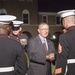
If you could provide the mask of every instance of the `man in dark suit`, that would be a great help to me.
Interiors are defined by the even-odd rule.
[[[44,23],[40,23],[42,24],[39,24],[38,29],[38,33],[39,33],[36,37],[32,38],[29,40],[27,49],[30,60],[30,65],[28,70],[27,75],[52,75],[51,72],[51,62],[54,62],[55,58],[54,59],[55,52],[55,48],[53,42],[46,38],[47,37],[49,32],[49,28],[48,24]]]

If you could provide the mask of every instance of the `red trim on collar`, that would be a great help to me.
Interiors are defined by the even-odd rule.
[[[0,36],[0,38],[8,38],[8,36]]]

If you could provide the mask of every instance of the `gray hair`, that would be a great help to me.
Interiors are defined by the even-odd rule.
[[[38,30],[41,26],[45,25],[49,25],[46,23],[40,23],[38,26]]]

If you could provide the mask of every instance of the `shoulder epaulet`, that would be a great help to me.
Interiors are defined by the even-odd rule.
[[[18,42],[19,42],[19,41],[15,39],[10,37],[9,35],[8,38],[9,38]]]

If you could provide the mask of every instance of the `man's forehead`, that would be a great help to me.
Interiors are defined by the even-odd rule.
[[[39,26],[43,28],[44,27],[50,27],[46,24],[42,24]]]

